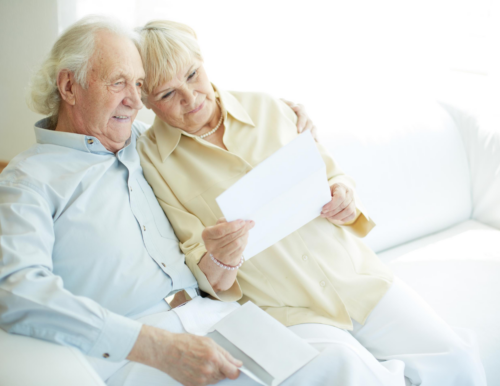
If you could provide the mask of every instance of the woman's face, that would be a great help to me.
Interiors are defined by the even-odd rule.
[[[192,134],[200,135],[207,131],[217,123],[216,104],[214,91],[201,62],[196,62],[180,70],[172,80],[155,88],[147,97],[146,106],[152,109],[158,117],[170,125],[181,129]],[[211,122],[215,120],[215,124]]]

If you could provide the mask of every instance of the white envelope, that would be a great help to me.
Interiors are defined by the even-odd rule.
[[[216,200],[227,221],[233,221],[238,219],[255,221],[255,227],[250,230],[247,247],[243,253],[245,259],[249,259],[287,236],[320,215],[323,206],[331,200],[331,195],[326,174],[326,167],[310,132],[306,131],[262,162],[218,197]]]
[[[272,386],[278,385],[318,355],[318,351],[250,301],[241,307],[230,313],[212,327],[212,331],[207,336],[212,338],[232,355],[243,362],[242,372],[263,385]]]

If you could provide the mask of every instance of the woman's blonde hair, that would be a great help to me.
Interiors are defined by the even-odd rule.
[[[32,110],[38,113],[51,116],[52,123],[56,125],[61,101],[57,83],[58,74],[63,70],[70,70],[74,75],[75,81],[83,87],[87,87],[87,77],[89,62],[95,50],[95,36],[98,31],[107,31],[131,39],[139,50],[140,43],[140,35],[130,29],[123,26],[116,20],[102,16],[91,15],[84,18],[72,25],[61,35],[54,45],[49,55],[32,78],[27,103]]]
[[[151,93],[155,88],[169,81],[183,68],[193,63],[194,60],[203,61],[201,51],[194,30],[188,26],[181,23],[164,20],[156,20],[148,23],[143,27],[136,30],[142,37],[140,50],[146,75],[145,82],[143,86],[143,92],[147,94]]]

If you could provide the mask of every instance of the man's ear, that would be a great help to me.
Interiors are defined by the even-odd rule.
[[[62,100],[71,105],[75,105],[76,101],[75,90],[76,84],[73,73],[67,70],[61,70],[58,75],[57,80],[57,84],[60,95]]]

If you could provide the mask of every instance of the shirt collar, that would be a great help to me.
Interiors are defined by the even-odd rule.
[[[45,118],[35,123],[34,127],[37,143],[44,144],[51,144],[70,148],[81,151],[92,153],[100,153],[104,152],[113,154],[105,148],[96,137],[73,133],[57,131],[50,129],[50,118]],[[129,144],[131,139],[126,142],[125,147]]]
[[[152,126],[152,128],[156,137],[158,150],[163,163],[172,152],[173,152],[180,142],[181,135],[185,135],[191,137],[197,137],[182,130],[169,125],[169,124],[156,117]],[[255,127],[254,123],[246,111],[238,100],[233,95],[226,91],[220,89],[212,84],[217,97],[220,99],[224,120],[226,120],[228,114],[234,118],[252,127]]]

